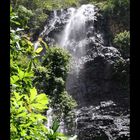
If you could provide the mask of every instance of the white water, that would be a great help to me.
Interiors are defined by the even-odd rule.
[[[60,40],[60,46],[64,47],[65,46],[66,46],[65,42],[66,44],[69,38],[69,35],[71,30],[70,30],[72,22],[71,18],[72,19],[73,18],[75,10],[77,10],[75,8],[71,8],[67,10],[69,11],[67,12],[70,12],[70,18],[67,25],[66,26],[63,32],[62,36],[62,40]]]
[[[55,11],[54,9],[53,16],[54,17],[53,20],[50,21],[50,25],[52,25],[50,27],[46,26],[45,26],[43,31],[41,32],[39,36],[42,37],[45,35],[48,35],[55,27],[55,23],[59,20],[60,20],[58,16],[57,15],[56,9]]]
[[[92,21],[92,23],[96,20],[96,18],[95,14],[96,14],[95,10],[95,6],[93,5],[87,4],[89,5],[83,5],[79,8],[78,9],[74,8],[69,8],[68,11],[69,15],[70,15],[66,25],[64,29],[60,35],[58,43],[59,45],[60,46],[66,49],[72,54],[72,58],[71,65],[72,69],[71,72],[74,72],[78,74],[83,65],[86,61],[88,58],[85,57],[86,52],[85,49],[87,42],[87,32],[88,34],[87,27],[88,21]],[[93,25],[92,26],[92,28],[94,28]],[[90,29],[89,30],[90,32]]]
[[[85,39],[86,35],[86,21],[90,20],[94,20],[96,19],[95,15],[94,6],[89,4],[90,5],[83,5],[79,8],[78,9],[72,8],[68,9],[69,14],[70,12],[70,17],[67,24],[66,25],[64,30],[62,36],[60,43],[60,47],[61,46],[65,48],[67,48],[68,47],[71,40],[79,41]],[[81,47],[81,42],[79,42],[79,47]]]
[[[46,113],[47,117],[47,122],[46,126],[48,129],[52,126],[53,122],[53,109],[51,108],[49,108]]]

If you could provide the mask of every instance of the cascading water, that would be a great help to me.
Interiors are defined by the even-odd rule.
[[[72,8],[68,9],[68,13],[70,13],[70,16],[64,29],[62,32],[61,36],[61,40],[59,40],[59,46],[60,46],[68,50],[72,55],[73,60],[72,63],[73,70],[76,70],[78,74],[79,69],[83,66],[82,65],[84,59],[86,43],[87,42],[86,38],[87,34],[86,22],[91,20],[94,22],[96,19],[95,13],[96,13],[94,9],[95,9],[93,5],[83,5],[78,9]]]
[[[118,104],[128,103],[128,94],[123,94],[124,90],[121,91],[118,85],[113,80],[113,71],[114,65],[119,61],[125,61],[121,56],[120,52],[115,48],[106,43],[105,37],[105,33],[100,26],[97,15],[100,15],[97,8],[93,5],[87,4],[89,5],[83,5],[78,8],[71,8],[63,10],[58,11],[54,11],[52,17],[44,28],[44,31],[40,34],[47,42],[50,46],[56,45],[61,47],[69,51],[72,56],[71,63],[71,68],[69,73],[67,77],[66,86],[68,93],[72,95],[76,100],[78,104],[78,108],[75,112],[76,118],[74,122],[75,124],[75,128],[67,128],[67,131],[63,120],[59,131],[66,133],[69,129],[74,129],[73,132],[78,135],[78,140],[94,140],[98,139],[105,140],[129,140],[129,107],[122,108]],[[50,116],[49,125],[52,119]]]
[[[50,26],[48,27],[49,26],[45,26],[43,31],[41,32],[39,36],[42,37],[45,35],[48,35],[55,27],[56,22],[60,21],[59,20],[59,16],[58,18],[56,10],[54,10],[53,15],[54,19],[53,17],[53,20],[50,20]]]
[[[53,15],[53,20],[50,20],[49,23],[50,26],[45,26],[43,31],[39,34],[40,35],[38,36],[43,38],[45,36],[43,35],[48,35],[55,27],[56,22],[60,21],[59,20],[59,18],[58,18],[56,10],[54,10]],[[36,41],[34,44],[34,50],[36,50],[39,45],[39,41]]]
[[[53,109],[51,108],[50,107],[47,111],[46,116],[47,114],[47,122],[46,126],[47,128],[51,128],[51,127],[53,123]]]
[[[68,12],[70,12],[70,17],[66,26],[65,27],[63,32],[60,46],[65,47],[63,48],[68,48],[70,41],[73,40],[77,42],[82,40],[85,39],[86,35],[86,21],[91,20],[93,20],[93,22],[96,18],[95,14],[94,7],[93,5],[84,5],[82,6],[78,9],[72,8],[68,9]]]

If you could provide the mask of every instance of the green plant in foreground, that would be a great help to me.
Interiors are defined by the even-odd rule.
[[[45,94],[41,94],[37,95],[37,92],[35,88],[31,88],[30,91],[29,95],[19,95],[19,93],[15,92],[13,92],[11,99],[11,122],[10,120],[11,126],[11,139],[15,140],[16,139],[22,138],[23,139],[42,139],[42,140],[46,137],[45,135],[49,132],[43,123],[47,120],[46,117],[40,114],[45,109],[47,109],[48,99],[46,95]]]
[[[47,123],[47,117],[43,115],[44,111],[48,108],[49,104],[49,99],[47,95],[41,92],[40,91],[39,93],[37,88],[33,86],[33,79],[35,75],[34,74],[33,68],[40,65],[39,61],[38,60],[39,55],[42,50],[42,49],[41,45],[37,50],[34,51],[34,47],[32,42],[29,41],[28,37],[24,34],[23,29],[19,28],[19,25],[21,25],[18,20],[19,17],[13,12],[11,7],[10,12],[10,22],[12,23],[10,29],[10,83],[11,87],[10,100],[10,114],[11,112],[10,121],[10,134],[11,140],[64,140],[68,140],[68,136],[67,138],[64,134],[58,132],[58,128],[54,125],[50,129],[45,126],[45,123]]]
[[[60,48],[56,47],[51,47],[53,48],[48,48],[46,54],[43,59],[41,65],[38,66],[34,69],[35,73],[34,81],[33,82],[40,92],[43,92],[47,94],[51,100],[51,101],[50,105],[54,108],[58,110],[59,114],[56,115],[61,115],[61,113],[68,114],[68,112],[72,110],[75,106],[76,108],[76,103],[74,99],[67,93],[65,87],[67,74],[69,69],[69,65],[70,55],[64,50]]]

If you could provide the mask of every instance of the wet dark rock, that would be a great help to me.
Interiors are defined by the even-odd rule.
[[[77,110],[76,123],[76,133],[78,136],[78,140],[94,140],[98,139],[112,140],[129,140],[130,136],[129,127],[129,116],[128,114],[124,114],[122,113],[126,111],[118,112],[118,110],[123,110],[125,109],[121,107],[116,104],[112,101],[102,101],[99,106],[95,106],[83,107]],[[116,110],[114,109],[115,107],[116,109]]]
[[[91,127],[86,128],[80,131],[79,134],[79,138],[78,136],[79,140],[94,140],[92,139],[97,140],[109,140],[106,134],[104,134],[106,133],[101,130],[95,127],[91,126]]]

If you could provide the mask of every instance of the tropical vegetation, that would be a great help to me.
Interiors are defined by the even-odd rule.
[[[65,88],[66,77],[69,70],[69,62],[71,57],[69,53],[66,51],[57,47],[50,47],[40,38],[37,37],[42,30],[47,21],[49,11],[74,6],[74,7],[78,6],[82,4],[91,3],[97,5],[105,19],[109,36],[110,41],[115,47],[119,49],[121,54],[123,58],[128,60],[127,63],[122,61],[115,65],[116,69],[115,76],[122,79],[116,75],[116,73],[124,73],[120,75],[125,77],[128,85],[128,80],[127,76],[129,71],[129,54],[130,48],[129,15],[130,8],[129,4],[129,0],[29,0],[11,0],[10,13],[10,86],[11,90],[10,99],[10,114],[11,112],[10,121],[10,132],[11,140],[68,140],[68,137],[61,133],[57,131],[59,127],[59,122],[62,117],[70,115],[71,110],[75,108],[77,104],[75,100],[68,94]],[[47,120],[46,112],[50,107],[54,108],[56,117],[51,127],[50,128],[46,128]],[[34,43],[35,39],[38,43],[38,48],[34,49]]]

